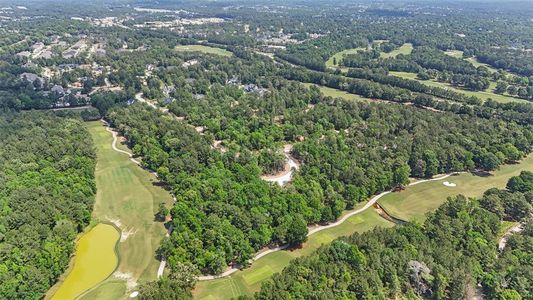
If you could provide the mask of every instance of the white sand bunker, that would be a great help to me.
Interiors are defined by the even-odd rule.
[[[129,296],[129,298],[136,298],[139,294],[139,292],[137,291],[132,292]]]
[[[448,187],[456,187],[456,184],[451,182],[446,181],[442,183],[444,184],[444,185]]]
[[[126,281],[127,288],[131,289],[137,286],[137,283],[130,273],[125,273],[123,272],[117,271],[112,275],[116,278],[121,279]]]
[[[132,228],[128,230],[121,230],[121,236],[120,241],[122,242],[126,241],[129,236],[134,234],[138,231]]]
[[[122,226],[122,224],[120,220],[118,219],[112,219],[106,216],[106,219],[120,229],[121,233],[120,242],[122,242],[126,241],[129,236],[134,234],[138,231],[133,229],[135,228],[128,229]]]

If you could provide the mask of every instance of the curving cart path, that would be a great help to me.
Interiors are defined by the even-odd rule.
[[[381,193],[371,198],[362,208],[351,211],[335,222],[325,225],[313,225],[308,227],[308,232],[307,236],[310,236],[318,232],[341,225],[343,223],[349,218],[364,211],[372,206],[382,197],[392,192],[392,189]],[[133,162],[140,165],[140,162],[134,159],[132,154],[116,147],[117,137],[117,133],[110,128],[109,123],[104,120],[101,121],[106,125],[106,130],[112,133],[113,138],[112,145],[112,149],[118,152],[128,155]],[[240,270],[239,266],[229,268],[224,272],[218,275],[207,275],[198,277],[199,281],[211,280],[228,276]],[[267,248],[260,251],[252,258],[253,262],[271,253],[289,248],[287,244],[273,248]],[[408,186],[412,186],[426,182],[441,180],[446,178],[458,172],[456,172],[429,179],[419,180],[408,184]],[[166,259],[163,258],[158,269],[157,276],[158,278],[162,276],[166,263]],[[167,235],[171,233],[172,228],[169,228]]]
[[[392,190],[386,191],[379,194],[370,199],[362,208],[349,212],[337,221],[336,222],[325,225],[318,226],[314,225],[308,227],[308,232],[307,236],[310,236],[314,234],[323,230],[335,227],[340,225],[344,222],[349,218],[353,216],[362,212],[371,207],[382,197],[392,192]],[[239,266],[235,266],[230,268],[224,272],[218,275],[211,275],[199,276],[198,279],[200,281],[211,280],[219,278],[226,277],[240,270]],[[288,248],[288,245],[283,245],[274,248],[266,249],[259,251],[252,259],[253,262],[268,254]],[[429,179],[419,180],[408,184],[408,186],[411,186],[426,182],[440,180],[444,179],[456,173],[456,172]]]
[[[119,149],[116,145],[117,139],[118,141],[118,136],[117,132],[111,129],[110,124],[106,121],[102,119],[101,121],[105,124],[106,128],[106,130],[112,134],[113,140],[111,144],[112,149],[120,153],[122,153],[128,155],[131,161],[140,166],[141,166],[141,162],[133,158],[133,154],[129,152]],[[160,265],[157,272],[157,278],[160,278],[163,274],[166,264],[166,259],[163,257],[160,263]],[[172,226],[170,226],[167,232],[166,236],[168,237],[172,231]],[[172,193],[172,197],[175,203],[176,197]],[[151,173],[157,177],[157,173],[155,172],[149,172]]]

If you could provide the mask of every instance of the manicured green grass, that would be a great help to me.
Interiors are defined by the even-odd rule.
[[[380,57],[383,58],[390,58],[398,56],[400,54],[407,55],[411,54],[411,53],[413,49],[413,45],[410,43],[405,43],[399,48],[387,53],[384,52],[380,53]]]
[[[229,57],[233,55],[232,52],[225,50],[226,49],[212,47],[201,45],[180,45],[175,48],[177,51],[188,52],[199,52],[224,56]]]
[[[496,69],[491,66],[487,64],[481,63],[474,57],[472,57],[465,59],[465,60],[471,63],[475,68],[482,66],[486,67],[491,73],[493,73],[497,72],[497,69]],[[463,53],[465,52],[458,50],[450,50],[443,52],[448,55],[459,59],[463,59]]]
[[[359,47],[361,48],[356,48],[344,50],[337,53],[330,57],[326,62],[326,67],[331,68],[335,68],[339,66],[337,65],[334,65],[333,63],[334,57],[336,60],[338,65],[344,56],[350,54],[355,54],[360,51],[364,51],[368,50],[365,48]]]
[[[404,72],[400,72],[390,71],[390,75],[398,76],[403,78],[417,80],[422,83],[429,86],[444,88],[460,93],[462,93],[468,96],[475,96],[483,100],[490,98],[495,101],[503,103],[514,102],[524,102],[527,100],[516,98],[509,96],[497,94],[490,91],[492,87],[489,87],[488,91],[480,91],[476,92],[458,88],[454,87],[447,83],[435,81],[436,80],[419,80],[416,78],[417,74],[413,73]]]
[[[92,290],[83,296],[83,299],[106,300],[113,300],[125,298],[127,287],[124,281],[116,281],[110,280],[100,286],[96,289]]]
[[[461,59],[463,58],[463,53],[465,52],[458,50],[449,50],[444,52],[445,54],[450,56],[453,57]]]
[[[118,248],[120,262],[117,271],[129,274],[133,280],[138,282],[156,279],[159,262],[155,258],[155,252],[164,236],[166,231],[162,223],[153,221],[159,202],[165,202],[169,207],[172,201],[169,193],[158,185],[158,181],[154,176],[131,161],[127,155],[115,151],[111,148],[112,136],[105,128],[101,122],[90,122],[86,124],[95,142],[97,153],[96,179],[97,193],[92,217],[94,222],[109,222],[113,220],[120,220],[122,232],[128,231],[132,233],[126,240],[119,243]],[[125,288],[115,282],[120,281],[112,276],[93,289],[82,299],[92,299],[91,295],[115,294],[123,293]]]
[[[249,295],[259,290],[261,283],[274,273],[279,272],[294,258],[310,254],[324,244],[329,243],[338,237],[351,235],[355,232],[362,232],[367,231],[377,226],[389,227],[394,225],[382,219],[373,209],[369,209],[360,214],[353,216],[339,226],[328,229],[311,236],[301,249],[290,251],[280,251],[272,253],[254,262],[251,267],[235,273],[228,277],[207,281],[202,281],[197,284],[193,293],[195,299],[208,300],[227,299],[245,294]],[[389,194],[380,199],[379,203],[390,213],[403,219],[422,221],[426,213],[437,208],[450,196],[461,194],[471,197],[479,196],[486,190],[492,187],[503,188],[510,177],[518,174],[523,170],[533,170],[533,154],[519,164],[505,165],[488,177],[475,176],[471,174],[463,174],[452,176],[442,180],[423,183],[408,187],[405,191]],[[447,187],[443,185],[444,181],[456,183],[456,187]]]
[[[427,212],[434,210],[444,203],[448,197],[462,194],[468,197],[479,197],[487,190],[494,187],[499,188],[504,188],[509,178],[517,175],[523,170],[533,171],[533,155],[531,155],[518,164],[514,164],[501,166],[499,170],[492,172],[491,176],[485,177],[477,176],[470,173],[463,173],[455,176],[451,176],[443,180],[434,181],[412,186],[403,191],[387,194],[377,202],[392,215],[405,220],[416,220],[420,221],[424,219]],[[456,183],[457,187],[447,187],[442,183],[445,181]]]
[[[471,57],[465,60],[469,61],[475,68],[482,66],[486,67],[491,73],[494,73],[498,71],[497,69],[487,64],[481,63],[474,57]]]
[[[353,216],[339,226],[322,231],[310,236],[309,239],[302,248],[293,250],[279,251],[269,254],[254,262],[251,267],[235,273],[228,277],[207,281],[198,282],[193,293],[195,299],[208,300],[230,299],[230,298],[245,294],[250,295],[259,290],[262,282],[271,277],[274,273],[281,272],[289,263],[293,259],[302,256],[311,254],[322,245],[330,243],[334,239],[343,236],[347,236],[357,232],[362,232],[367,231],[377,226],[386,227],[390,227],[394,225],[381,217],[371,208],[360,214]]]
[[[343,98],[349,100],[363,100],[368,101],[372,99],[365,98],[359,95],[353,94],[340,90],[323,86],[318,85],[310,83],[302,83],[308,88],[313,85],[317,86],[320,90],[325,96],[329,96],[335,98],[339,98],[337,97]]]

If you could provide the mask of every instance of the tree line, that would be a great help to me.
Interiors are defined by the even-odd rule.
[[[461,195],[452,197],[436,211],[429,214],[423,224],[412,223],[389,229],[375,229],[371,231],[336,240],[329,245],[322,247],[310,256],[296,259],[280,273],[263,283],[261,290],[252,297],[240,297],[240,299],[340,299],[390,298],[423,299],[462,299],[481,294],[490,299],[529,299],[533,294],[531,273],[533,269],[530,262],[533,257],[530,245],[533,240],[533,228],[530,216],[533,200],[533,173],[525,171],[510,181],[507,190],[490,189],[479,199],[468,199]],[[503,220],[526,222],[525,231],[510,237],[506,248],[499,254],[497,245]],[[517,189],[516,181],[521,181],[523,185]]]
[[[81,121],[77,119],[56,117],[52,113],[25,112],[0,114],[0,137],[2,141],[0,152],[0,258],[0,299],[33,299],[42,298],[46,292],[66,269],[74,249],[74,238],[89,224],[96,188],[94,180],[95,154],[92,140]]]

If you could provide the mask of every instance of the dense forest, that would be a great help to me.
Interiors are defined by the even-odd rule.
[[[64,271],[69,261],[74,248],[74,238],[89,224],[96,187],[94,181],[95,157],[92,141],[82,122],[76,119],[57,117],[50,113],[22,112],[24,113],[4,113],[0,115],[0,137],[3,143],[0,152],[0,299],[39,299]]]
[[[39,299],[67,267],[75,236],[88,225],[93,202],[95,157],[92,142],[81,120],[105,119],[117,130],[143,167],[155,173],[177,198],[171,208],[160,202],[156,219],[172,230],[157,249],[157,259],[166,259],[168,270],[160,281],[139,282],[141,299],[189,299],[197,276],[222,274],[229,267],[247,268],[254,254],[266,247],[299,246],[307,240],[308,226],[332,224],[345,212],[381,192],[405,187],[411,177],[422,178],[459,171],[490,173],[504,164],[515,164],[533,151],[533,45],[532,6],[522,1],[507,5],[478,2],[467,5],[454,1],[403,3],[341,0],[334,3],[312,0],[290,3],[284,0],[248,1],[101,1],[96,4],[75,0],[65,6],[53,1],[27,0],[24,7],[10,2],[0,9],[0,137],[5,141],[0,151],[0,299]],[[511,238],[502,253],[495,250],[501,221],[524,221],[531,213],[533,174],[526,172],[510,180],[506,190],[489,189],[481,199],[452,198],[422,224],[412,224],[339,239],[307,258],[296,260],[282,273],[265,284],[256,299],[421,298],[456,299],[482,292],[490,299],[530,299],[531,225]],[[267,180],[290,171],[291,180],[278,184]],[[288,158],[299,167],[292,170]]]
[[[309,96],[300,95],[301,99],[313,100],[313,109],[285,115],[283,124],[272,123],[267,110],[264,118],[261,110],[253,106],[268,103],[272,106],[276,101],[254,102],[254,96],[244,96],[236,99],[218,97],[229,104],[238,101],[244,115],[239,116],[239,109],[227,117],[217,112],[216,120],[206,120],[207,131],[200,135],[193,126],[175,120],[158,111],[139,104],[109,110],[107,118],[126,138],[135,155],[143,156],[143,165],[157,172],[172,187],[179,201],[171,211],[174,232],[161,246],[160,252],[172,264],[192,262],[204,273],[220,273],[231,263],[246,265],[254,252],[271,243],[284,244],[299,243],[305,239],[307,224],[331,222],[338,218],[342,211],[377,193],[406,183],[409,176],[428,177],[441,173],[476,169],[493,170],[502,164],[519,160],[530,151],[533,138],[531,128],[501,121],[470,118],[395,105],[356,102],[317,97],[316,91],[308,90]],[[302,169],[288,188],[281,189],[259,179],[264,171],[259,163],[261,155],[255,148],[258,142],[263,143],[259,148],[287,143],[296,143],[292,154],[303,163]],[[237,127],[250,129],[239,132],[238,147],[230,147],[226,153],[212,147],[213,135],[232,141],[231,132]],[[257,115],[253,118],[246,117],[246,111],[256,111]],[[216,102],[213,98],[209,103],[219,112]],[[277,99],[276,92],[272,90],[271,99]],[[301,105],[284,102],[290,112],[290,105]],[[297,136],[302,136],[304,141],[298,142]]]
[[[533,172],[522,172],[521,176],[511,179],[508,185],[509,190],[489,189],[480,200],[467,199],[461,195],[451,198],[435,212],[430,214],[423,224],[409,224],[389,229],[379,229],[337,240],[308,257],[296,259],[281,273],[264,283],[260,292],[253,299],[367,299],[371,298],[442,299],[461,299],[470,298],[481,293],[488,299],[529,299],[532,295],[532,255],[530,247],[533,240],[533,227],[529,218],[533,201]],[[511,221],[528,221],[523,232],[512,236],[504,250],[499,252],[497,246],[502,220]],[[478,283],[482,284],[479,291]]]

